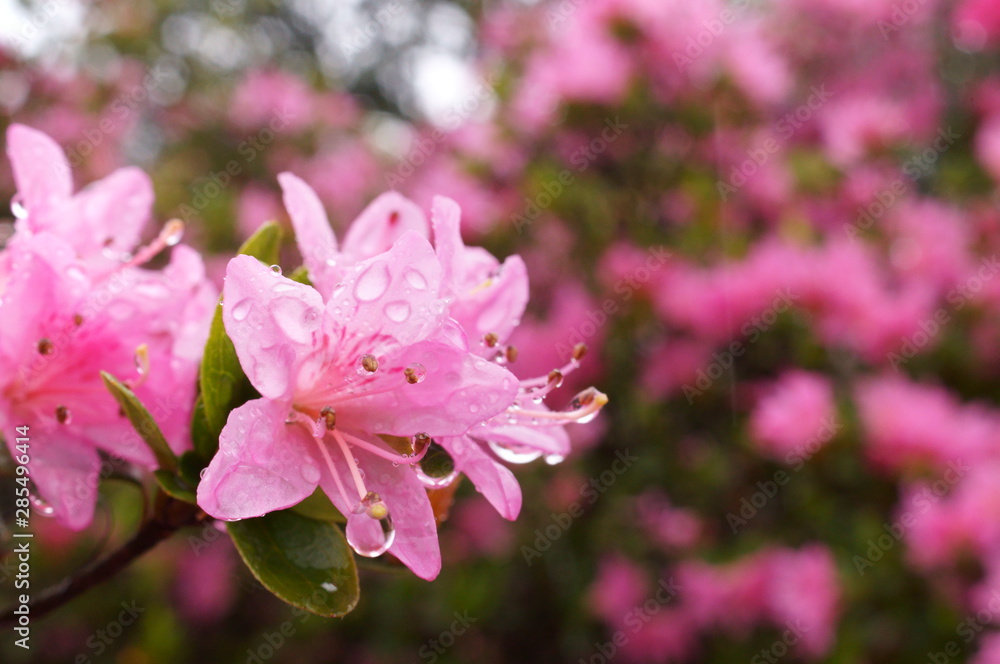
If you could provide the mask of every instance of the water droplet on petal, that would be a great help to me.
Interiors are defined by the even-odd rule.
[[[252,301],[249,299],[244,299],[234,306],[231,313],[233,320],[238,321],[245,320],[252,307]]]
[[[324,591],[332,593],[337,591],[338,587],[334,584],[330,582],[323,582],[319,585]]]
[[[206,468],[204,468],[200,471],[199,476],[202,480],[204,478],[208,470],[207,466]]]
[[[548,454],[544,456],[545,462],[549,465],[555,465],[561,463],[566,458],[562,455],[556,454]]]
[[[49,517],[55,515],[55,508],[36,495],[31,495],[31,503],[34,509],[34,512],[39,515]]]
[[[403,275],[408,285],[417,290],[423,290],[427,288],[428,284],[425,277],[418,271],[411,267],[409,267],[404,270]]]
[[[387,317],[394,322],[399,323],[403,323],[409,318],[411,310],[410,305],[404,301],[397,301],[386,304],[384,312]]]
[[[389,549],[395,538],[395,531],[388,508],[377,493],[370,491],[354,508],[348,518],[346,533],[346,537],[349,544],[355,552],[362,556],[369,557],[377,557]]]
[[[354,288],[354,294],[357,299],[361,301],[372,301],[377,299],[385,293],[389,286],[390,276],[388,268],[382,261],[368,266],[358,278]]]
[[[490,441],[489,444],[490,449],[501,459],[510,463],[519,464],[523,464],[533,461],[541,456],[542,452],[538,449],[526,446],[509,444]]]
[[[20,194],[16,194],[11,200],[10,207],[15,218],[19,219],[23,219],[27,217],[28,213],[22,202],[22,198]]]
[[[277,275],[281,275],[282,273],[282,269],[279,265],[275,264],[270,266],[270,268],[271,272]]]

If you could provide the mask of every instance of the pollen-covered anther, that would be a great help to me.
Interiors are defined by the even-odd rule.
[[[492,348],[496,346],[499,341],[499,338],[497,334],[491,332],[484,335],[483,341],[487,347]]]
[[[364,370],[369,373],[373,373],[377,371],[379,366],[379,362],[375,356],[370,354],[366,354],[361,356],[361,365]]]
[[[55,416],[57,420],[60,424],[66,424],[71,420],[71,415],[69,409],[63,405],[59,405],[55,410]]]
[[[336,412],[331,406],[327,406],[320,410],[320,416],[327,430],[334,430],[336,426]]]
[[[574,346],[572,354],[572,358],[577,361],[581,360],[586,354],[588,350],[588,346],[584,343],[579,343]]]
[[[38,353],[43,355],[47,355],[51,354],[54,350],[54,345],[52,341],[46,338],[43,338],[38,341],[37,348]]]
[[[547,381],[547,385],[554,389],[554,388],[558,388],[562,384],[564,377],[563,373],[557,369],[553,369],[548,375]]]
[[[507,346],[505,352],[506,360],[511,363],[515,362],[518,356],[518,349],[514,346]]]

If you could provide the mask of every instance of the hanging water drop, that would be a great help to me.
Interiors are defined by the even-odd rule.
[[[281,275],[282,273],[282,269],[279,265],[275,264],[270,266],[270,268],[271,272],[277,275]]]
[[[185,229],[184,222],[178,219],[169,220],[161,233],[161,237],[166,246],[174,246],[180,243]]]
[[[11,200],[10,207],[15,218],[20,219],[25,219],[28,215],[27,209],[24,206],[20,194],[16,194]]]
[[[346,536],[348,543],[357,554],[367,557],[375,557],[380,555],[390,548],[395,538],[395,531],[388,508],[377,493],[369,491],[363,499],[356,505],[348,519],[346,531]]]
[[[491,441],[489,443],[490,449],[501,459],[510,463],[521,464],[527,463],[533,461],[543,454],[540,450],[527,446],[507,444]]]

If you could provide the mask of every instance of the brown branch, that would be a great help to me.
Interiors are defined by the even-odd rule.
[[[49,588],[39,594],[28,603],[29,615],[34,619],[40,618],[115,575],[182,527],[197,524],[207,516],[195,505],[176,500],[160,493],[157,498],[153,514],[125,544],[55,586]],[[0,612],[0,628],[16,624],[18,617],[14,612],[19,604]]]

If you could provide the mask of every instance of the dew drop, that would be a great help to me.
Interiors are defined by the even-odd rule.
[[[389,286],[390,276],[388,268],[384,263],[379,262],[368,266],[358,278],[354,288],[354,294],[357,299],[361,301],[372,301],[377,299],[385,293]]]
[[[184,222],[178,219],[173,219],[167,223],[162,232],[161,235],[163,242],[168,246],[174,246],[178,244],[183,237],[184,231]]]
[[[411,310],[410,305],[404,301],[396,301],[387,304],[384,309],[384,312],[387,317],[394,322],[399,323],[403,323],[409,318]]]
[[[324,591],[332,593],[337,591],[338,587],[334,584],[330,582],[323,582],[319,585]]]
[[[39,515],[49,517],[55,515],[55,508],[37,496],[33,495],[31,497],[31,503],[34,509],[34,512]]]
[[[428,284],[425,277],[418,271],[409,267],[404,270],[403,275],[408,285],[417,290],[423,290],[427,288]]]
[[[507,444],[490,441],[489,444],[491,450],[501,459],[510,463],[519,464],[523,464],[533,461],[542,455],[541,451],[531,447],[518,445]]]
[[[275,264],[270,266],[270,268],[271,272],[277,275],[281,275],[282,273],[282,269],[279,265]]]
[[[389,549],[395,538],[395,531],[388,508],[376,492],[369,492],[356,506],[347,520],[346,537],[349,544],[355,552],[362,556],[369,557],[377,557]]]
[[[234,306],[231,314],[234,321],[242,321],[246,319],[252,307],[252,301],[249,299],[244,299]]]
[[[207,466],[206,468],[204,468],[200,471],[199,476],[202,480],[204,478],[208,470]]]

